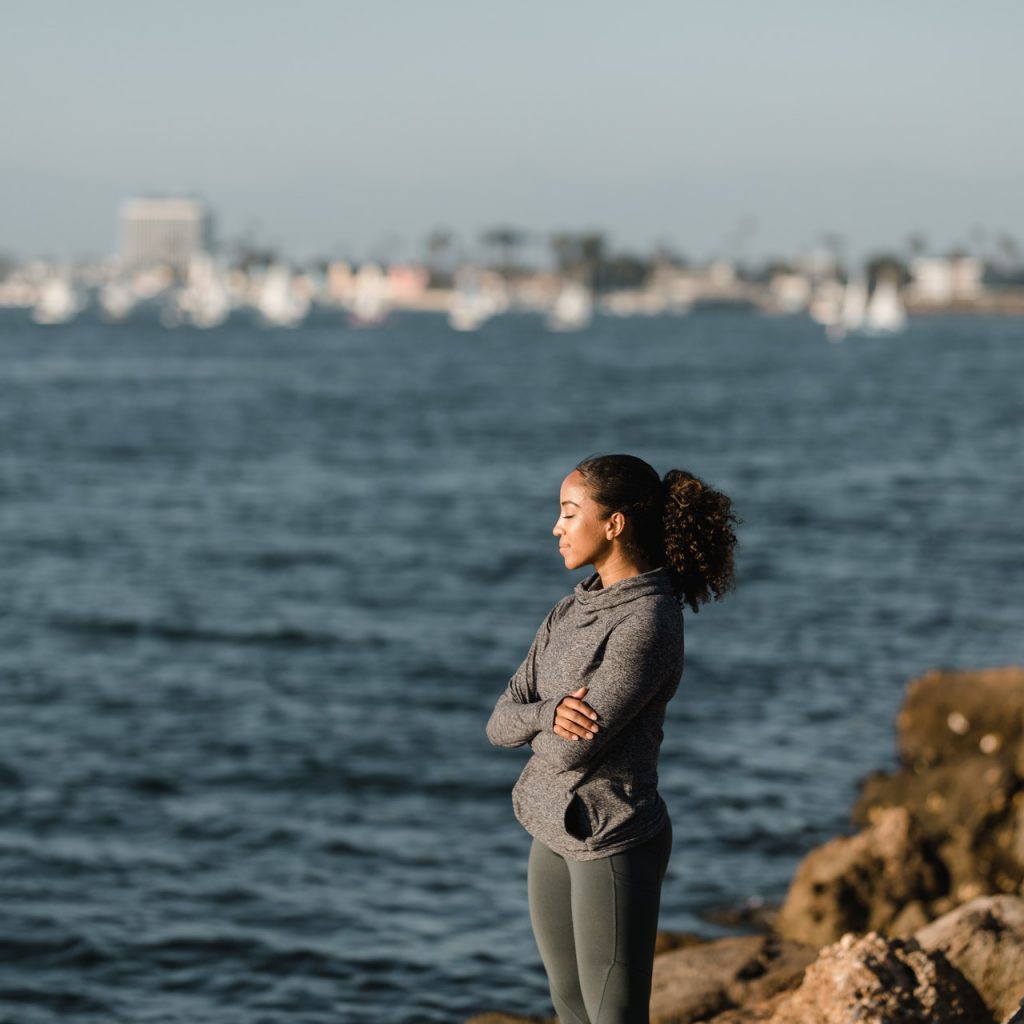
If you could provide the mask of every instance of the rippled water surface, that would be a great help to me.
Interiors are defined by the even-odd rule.
[[[483,723],[547,609],[583,575],[565,573],[551,537],[560,479],[584,454],[628,449],[665,468],[689,468],[730,492],[743,519],[737,592],[687,620],[687,668],[666,727],[661,789],[674,819],[675,848],[664,895],[662,926],[715,933],[701,915],[754,897],[778,901],[802,852],[844,828],[858,777],[893,762],[893,717],[907,679],[930,667],[1023,662],[1024,323],[998,320],[918,320],[904,337],[827,344],[809,321],[720,315],[599,321],[580,335],[549,336],[531,316],[496,319],[477,335],[453,335],[441,318],[412,315],[363,333],[322,323],[290,334],[229,327],[207,333],[85,323],[43,330],[5,313],[0,341],[0,1019],[18,1024],[143,1022],[448,1024],[487,1007],[550,1013],[525,906],[526,835],[513,819],[508,793],[526,755],[488,747]]]

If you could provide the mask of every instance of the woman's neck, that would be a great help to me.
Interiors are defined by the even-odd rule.
[[[614,552],[599,563],[595,561],[594,568],[601,580],[602,588],[605,589],[625,579],[650,571],[657,567],[644,561],[631,558],[620,552]]]

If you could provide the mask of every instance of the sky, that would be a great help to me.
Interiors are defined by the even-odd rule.
[[[507,224],[531,232],[541,247],[553,231],[604,230],[614,250],[643,251],[662,243],[694,259],[787,256],[837,235],[848,255],[906,250],[909,236],[919,233],[930,251],[988,247],[1008,233],[1024,248],[1023,5],[1015,0],[862,0],[857,4],[810,0],[599,1],[294,0],[286,5],[250,0],[184,0],[160,5],[116,0],[21,2],[5,7],[0,51],[0,254],[61,258],[115,252],[117,204],[128,195],[190,193],[210,203],[220,241],[274,245],[292,257],[416,258],[433,228],[449,229],[468,256],[487,227]]]

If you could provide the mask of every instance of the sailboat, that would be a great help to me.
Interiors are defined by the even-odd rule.
[[[355,275],[354,284],[354,293],[349,306],[349,325],[355,327],[371,327],[380,324],[387,318],[390,306],[388,281],[382,269],[376,264],[370,263],[362,266]]]
[[[898,333],[906,328],[906,315],[905,308],[895,281],[888,276],[879,279],[867,305],[864,318],[865,328],[874,333]]]
[[[463,267],[456,272],[454,294],[447,321],[454,331],[469,332],[478,330],[496,311],[496,305],[492,297],[481,287],[479,273],[475,267]]]
[[[864,324],[868,298],[867,284],[863,276],[854,276],[849,279],[845,285],[835,318],[832,322],[826,324],[826,335],[830,341],[837,342],[842,340],[847,334],[861,330]]]
[[[105,283],[100,290],[98,300],[102,316],[108,321],[117,322],[123,321],[130,315],[136,304],[136,297],[128,283],[119,279],[113,279]]]
[[[848,281],[844,290],[843,300],[840,312],[840,324],[845,331],[857,331],[863,326],[868,302],[868,289],[866,280],[862,277],[853,277]]]
[[[227,319],[231,309],[231,300],[222,273],[209,254],[203,253],[192,257],[189,264],[187,286],[178,292],[175,299],[177,317],[181,320],[199,328],[206,329],[218,326]],[[260,303],[266,303],[266,284],[260,295]],[[261,313],[268,319],[266,312],[261,305]]]
[[[267,270],[256,300],[256,307],[265,325],[273,327],[297,327],[308,314],[310,303],[308,298],[295,290],[290,269],[282,264],[273,264]]]
[[[47,279],[40,289],[31,315],[34,323],[42,325],[53,325],[66,323],[75,317],[82,307],[82,303],[66,274],[57,274]]]
[[[840,340],[845,333],[841,326],[842,307],[845,294],[844,286],[832,276],[818,284],[809,306],[809,315],[826,329],[826,334],[830,340]]]
[[[581,283],[574,281],[567,281],[563,285],[545,322],[549,330],[560,332],[580,330],[589,324],[593,314],[593,300],[590,290]]]

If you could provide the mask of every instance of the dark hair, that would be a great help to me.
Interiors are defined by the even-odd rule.
[[[662,480],[651,466],[639,457],[623,454],[590,456],[577,465],[590,496],[607,515],[621,511],[632,528],[625,540],[637,556],[669,571],[677,598],[697,612],[701,603],[722,597],[734,584],[733,550],[736,543],[734,526],[739,522],[726,495],[710,487],[690,473],[674,469],[667,472]]]

